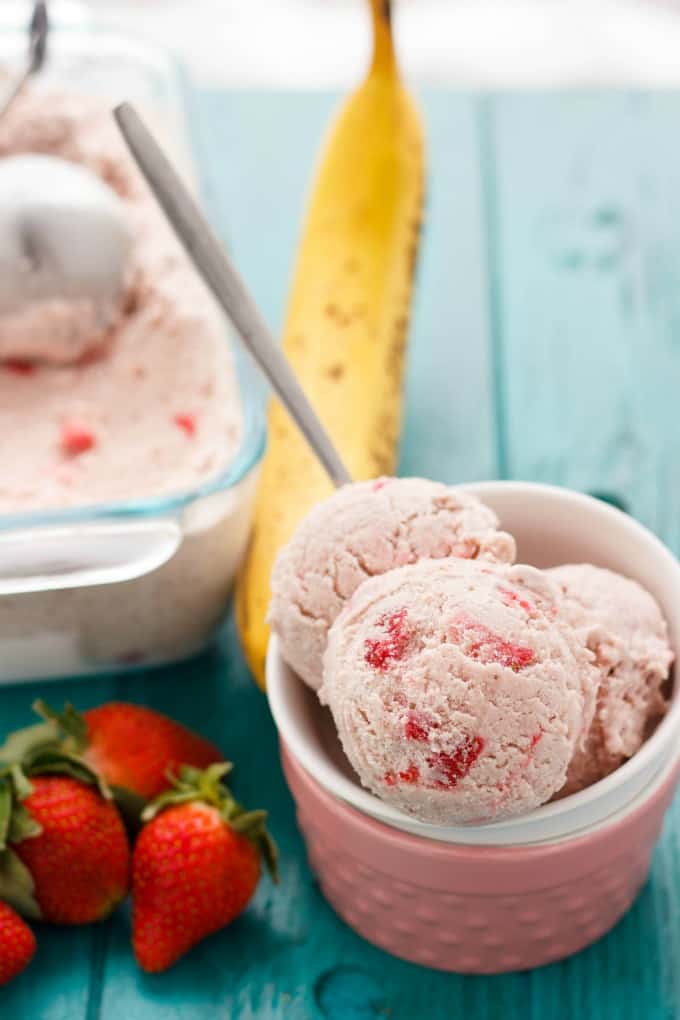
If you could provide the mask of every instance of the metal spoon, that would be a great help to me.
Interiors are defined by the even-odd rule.
[[[46,58],[47,50],[47,40],[49,32],[49,21],[46,4],[43,0],[39,0],[34,5],[32,16],[28,26],[29,36],[29,43],[26,66],[19,77],[11,86],[9,92],[0,103],[0,117],[5,115],[23,90],[30,79],[42,69]]]
[[[192,261],[305,437],[336,487],[348,483],[351,478],[332,442],[309,402],[286,358],[277,345],[263,317],[216,235],[162,150],[131,104],[123,103],[114,109],[114,117],[131,152],[165,214]]]

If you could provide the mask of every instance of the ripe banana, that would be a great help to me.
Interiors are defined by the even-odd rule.
[[[424,187],[424,143],[419,113],[400,80],[391,29],[391,4],[386,0],[370,0],[373,28],[373,56],[367,78],[341,109],[328,140],[309,205],[290,296],[283,347],[309,397],[355,479],[394,473],[401,412],[401,382]],[[282,406],[274,400],[269,412],[269,445],[260,478],[251,544],[237,583],[236,600],[237,621],[246,658],[259,684],[264,687],[264,663],[269,632],[265,620],[270,594],[269,579],[275,555],[313,504],[330,493],[332,486]]]

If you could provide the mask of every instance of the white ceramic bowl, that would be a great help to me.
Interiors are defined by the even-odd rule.
[[[329,792],[377,820],[393,827],[431,839],[460,844],[485,845],[525,845],[559,840],[593,828],[626,807],[652,783],[680,743],[680,698],[677,687],[668,713],[640,751],[614,773],[580,793],[546,805],[520,817],[478,826],[438,826],[422,823],[387,804],[363,788],[342,751],[330,712],[321,706],[316,696],[282,660],[275,638],[270,643],[267,664],[267,689],[272,712],[282,739],[301,766]],[[629,516],[603,502],[567,489],[524,482],[492,482],[463,486],[488,504],[498,514],[502,527],[516,536],[519,560],[542,568],[568,562],[588,562],[615,570],[638,581],[656,597],[668,622],[673,648],[680,648],[680,565],[673,555],[651,532]]]

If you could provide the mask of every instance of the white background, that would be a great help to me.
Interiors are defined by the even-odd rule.
[[[638,84],[669,86],[680,85],[680,2],[676,0],[402,0],[397,5],[397,26],[402,61],[409,73],[422,81],[485,87]],[[264,85],[280,87],[321,87],[354,82],[365,62],[367,42],[366,19],[367,0],[72,0],[52,0],[52,9],[81,16],[85,9],[94,17],[163,43],[184,57],[196,78],[206,85]],[[3,11],[24,0],[0,0]]]

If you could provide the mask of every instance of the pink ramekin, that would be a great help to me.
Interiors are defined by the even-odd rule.
[[[285,773],[294,798],[312,866],[330,903],[352,928],[383,949],[415,963],[461,973],[496,973],[527,969],[570,956],[604,935],[625,914],[648,875],[651,854],[680,776],[680,692],[676,686],[668,714],[637,755],[610,776],[582,792],[536,809],[517,819],[457,830],[427,826],[391,808],[363,788],[344,756],[328,712],[282,660],[276,639],[270,643],[267,667],[268,695],[280,735]],[[516,535],[520,560],[541,567],[559,563],[591,561],[635,578],[656,596],[667,618],[674,647],[680,650],[680,565],[667,548],[643,526],[608,505],[569,490],[521,482],[495,482],[468,487],[497,512],[502,526]]]
[[[522,970],[554,962],[575,953],[602,937],[626,913],[648,875],[651,855],[680,776],[680,755],[665,767],[652,786],[617,817],[587,835],[550,844],[521,847],[461,846],[433,841],[383,825],[327,793],[281,745],[285,775],[296,802],[298,821],[306,841],[310,861],[326,898],[346,923],[369,941],[398,957],[426,966],[459,973],[488,974]]]

